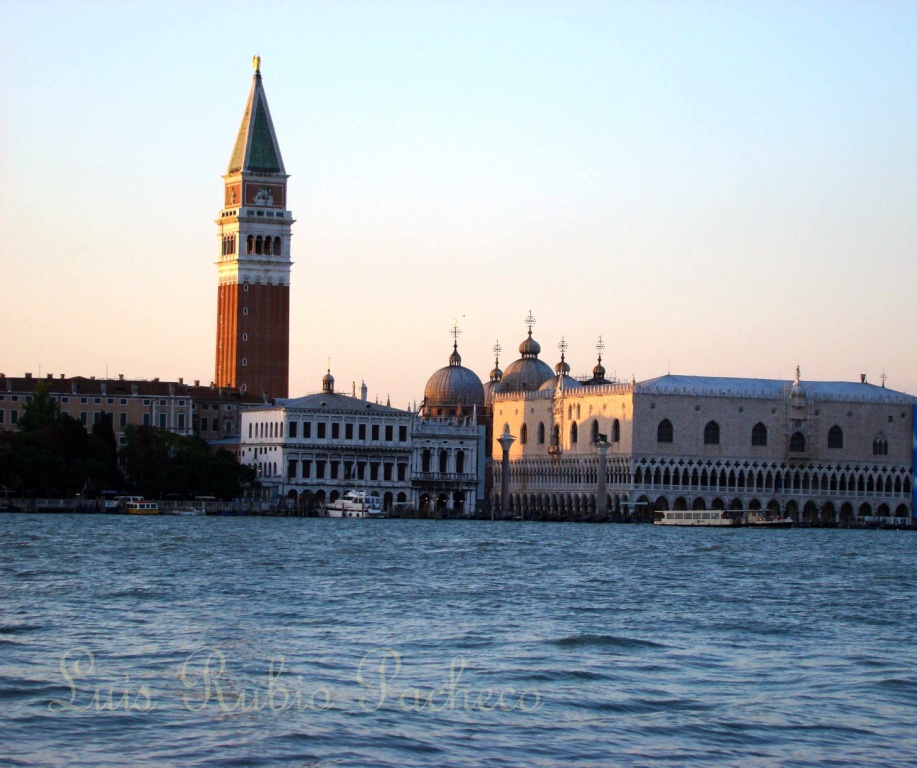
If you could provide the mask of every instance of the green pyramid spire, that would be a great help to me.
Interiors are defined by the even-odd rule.
[[[246,171],[257,173],[285,173],[282,158],[271,118],[269,109],[260,74],[260,57],[255,58],[256,67],[251,88],[228,169],[227,173]]]

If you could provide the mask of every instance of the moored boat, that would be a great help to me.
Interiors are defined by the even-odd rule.
[[[687,527],[702,527],[709,526],[724,527],[789,528],[793,526],[793,520],[765,510],[704,510],[700,511],[657,511],[655,515],[654,524]]]
[[[387,514],[382,506],[382,500],[377,492],[349,491],[326,507],[326,513],[328,517],[339,518],[385,518]]]
[[[147,515],[154,515],[160,513],[159,507],[157,501],[144,501],[130,501],[126,503],[125,510],[128,514]]]

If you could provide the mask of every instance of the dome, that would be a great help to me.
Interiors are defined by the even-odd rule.
[[[480,380],[474,372],[462,366],[460,357],[455,344],[449,365],[436,371],[427,382],[424,392],[424,411],[426,415],[456,415],[452,413],[442,414],[433,411],[433,409],[465,409],[469,412],[476,406],[482,409],[485,404],[484,389]]]
[[[484,401],[485,407],[490,408],[492,405],[494,396],[501,391],[501,383],[498,379],[491,378],[491,380],[484,383],[483,387],[484,395]]]
[[[532,338],[531,326],[528,332],[528,338],[521,343],[519,347],[521,358],[510,364],[502,375],[500,382],[500,391],[505,392],[527,390],[537,390],[545,380],[553,378],[553,373],[550,367],[537,357],[541,350],[540,344]]]
[[[532,338],[532,332],[529,330],[527,339],[520,344],[519,349],[520,354],[523,358],[530,357],[536,357],[541,351],[540,344]]]
[[[322,392],[326,392],[330,393],[334,391],[334,378],[331,374],[329,368],[328,371],[322,378]]]
[[[586,385],[591,386],[608,384],[613,383],[605,378],[606,370],[602,364],[602,358],[599,356],[597,365],[593,369],[593,377],[583,383]]]
[[[553,372],[547,364],[533,357],[534,358],[525,358],[515,361],[508,366],[501,380],[501,391],[535,390],[545,381],[553,378]]]
[[[563,382],[563,389],[572,389],[579,388],[583,385],[577,380],[564,373],[562,376]],[[545,391],[554,389],[557,385],[561,374],[559,374],[544,382],[539,388],[539,391]]]

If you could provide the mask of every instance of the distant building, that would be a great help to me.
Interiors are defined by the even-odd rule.
[[[349,490],[356,489],[379,492],[388,511],[399,506],[459,515],[474,511],[482,492],[479,456],[483,449],[484,433],[469,417],[445,416],[425,421],[411,412],[368,401],[364,384],[359,395],[334,392],[334,378],[329,371],[323,378],[321,392],[297,398],[275,400],[272,404],[248,407],[242,410],[241,461],[257,470],[261,485],[275,498],[281,497],[302,508],[332,502]]]
[[[88,431],[106,415],[111,415],[113,428],[118,446],[126,443],[124,431],[128,425],[157,427],[182,435],[197,434],[209,442],[220,441],[238,442],[240,427],[240,404],[256,401],[253,397],[231,389],[185,383],[181,378],[175,382],[152,380],[130,380],[120,376],[114,379],[104,379],[47,375],[43,378],[37,378],[28,373],[21,377],[10,377],[0,374],[0,429],[14,431],[39,382],[45,384],[61,412],[81,422]]]
[[[227,387],[262,398],[286,397],[288,393],[289,357],[290,252],[293,217],[287,206],[287,176],[261,80],[260,58],[256,57],[252,86],[224,181],[224,206],[216,222],[219,228],[218,293],[215,379],[216,387]]]
[[[858,520],[911,520],[914,510],[915,444],[915,397],[864,382],[803,382],[797,373],[796,381],[669,375],[642,382],[618,383],[606,381],[600,359],[591,381],[570,381],[563,355],[555,376],[541,381],[526,370],[519,385],[506,387],[510,366],[492,397],[493,419],[498,438],[505,424],[516,439],[510,450],[510,512],[526,515],[588,515],[595,512],[599,461],[596,439],[607,438],[607,509],[620,515],[650,517],[653,510],[768,509],[789,515],[799,522],[849,524]],[[499,506],[502,450],[495,439],[493,502]]]

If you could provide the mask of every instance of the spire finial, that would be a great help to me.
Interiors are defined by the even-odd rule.
[[[557,344],[558,348],[561,352],[562,359],[564,358],[565,352],[568,347],[568,343],[566,342],[564,337],[562,335],[561,341]]]
[[[255,54],[252,61],[253,67],[256,74],[260,74],[260,70],[261,58],[259,54]]]
[[[530,310],[527,317],[526,317],[525,321],[528,326],[529,335],[531,336],[533,327],[536,322],[535,318],[531,310]]]
[[[493,347],[493,351],[495,355],[495,363],[498,364],[499,358],[499,354],[503,351],[498,339]]]
[[[602,357],[602,352],[604,351],[605,347],[604,343],[601,336],[600,334],[596,347],[598,354],[598,362],[601,363]]]
[[[462,334],[462,332],[458,325],[457,319],[455,319],[452,327],[450,330],[450,334],[453,335],[454,341],[454,347],[457,348],[457,341],[458,337]]]

